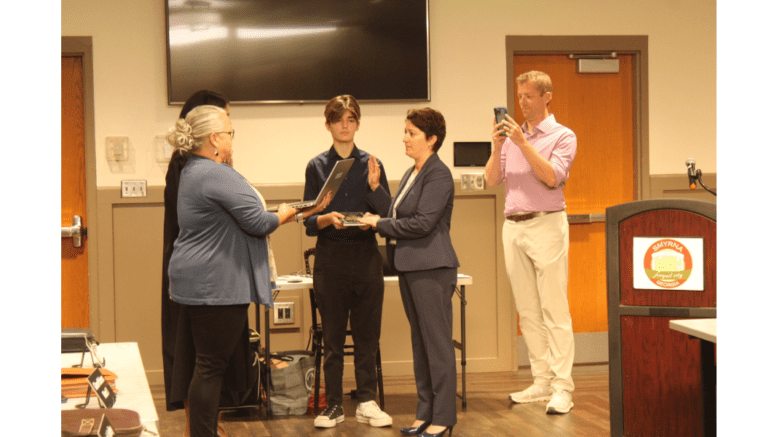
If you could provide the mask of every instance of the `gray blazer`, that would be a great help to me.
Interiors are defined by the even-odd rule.
[[[453,208],[454,186],[451,172],[435,152],[425,163],[400,203],[396,205],[396,197],[390,204],[387,210],[379,211],[382,217],[377,224],[377,229],[381,236],[397,241],[395,249],[389,244],[387,252],[390,262],[393,254],[393,264],[398,271],[419,271],[447,267],[452,269],[460,266],[450,238],[450,226]],[[406,172],[401,181],[398,193],[402,192],[413,170],[412,166]],[[392,218],[396,208],[396,219]],[[384,197],[389,197],[388,193],[384,192]]]

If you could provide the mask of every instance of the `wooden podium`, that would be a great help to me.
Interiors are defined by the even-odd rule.
[[[606,239],[607,269],[611,436],[691,436],[714,435],[714,429],[704,429],[704,402],[700,369],[701,354],[698,346],[689,341],[687,336],[669,329],[669,320],[716,317],[716,204],[708,202],[688,199],[653,199],[617,205],[606,209]],[[635,261],[647,263],[650,250],[635,253],[635,248],[652,238],[701,242],[703,262],[697,258],[691,276],[703,265],[703,278],[695,277],[696,282],[703,283],[703,290],[684,290],[674,288],[646,289],[642,285],[635,287],[635,279],[643,281],[648,270],[641,265],[635,266]]]

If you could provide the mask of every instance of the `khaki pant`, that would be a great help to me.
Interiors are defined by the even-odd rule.
[[[567,296],[568,272],[569,228],[566,213],[562,211],[519,222],[505,221],[502,234],[507,271],[520,320],[520,326],[528,351],[534,383],[572,392],[574,388],[571,373],[574,356],[574,340]]]

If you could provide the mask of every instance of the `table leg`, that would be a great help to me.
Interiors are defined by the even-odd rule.
[[[460,395],[456,392],[456,396],[462,399],[462,408],[465,409],[467,404],[466,399],[466,300],[465,296],[466,296],[465,286],[462,285],[460,292],[461,324],[461,341],[453,340],[454,348],[461,350],[461,367],[462,389],[462,394]]]
[[[463,284],[461,288],[461,352],[462,356],[461,360],[462,374],[462,408],[466,409],[467,404],[466,395],[466,300],[465,287]]]
[[[265,356],[266,372],[264,376],[265,380],[265,390],[266,400],[265,404],[266,408],[266,415],[268,419],[272,417],[270,393],[271,374],[270,347],[270,307],[265,305],[264,323],[265,337]]]

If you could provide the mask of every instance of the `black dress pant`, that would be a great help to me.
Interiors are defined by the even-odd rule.
[[[188,398],[190,413],[190,428],[192,437],[217,437],[218,410],[223,376],[228,365],[230,357],[238,344],[247,320],[247,304],[236,305],[213,306],[205,305],[188,305],[187,309],[191,322],[191,331],[196,353],[194,373],[189,389]]]
[[[401,295],[407,317],[410,324],[414,371],[418,397],[416,420],[431,421],[433,425],[452,426],[457,423],[456,397],[457,377],[454,345],[452,339],[453,310],[451,301],[457,280],[457,268],[441,268],[425,271],[399,272],[399,283]]]
[[[316,246],[314,270],[314,289],[317,306],[321,315],[324,340],[324,365],[326,401],[328,405],[342,405],[343,390],[342,385],[346,332],[349,321],[354,345],[354,363],[357,388],[356,397],[360,403],[376,399],[377,390],[376,354],[380,339],[384,286],[382,270],[382,258],[377,248],[377,243],[374,238],[368,241],[339,243],[319,240]]]

